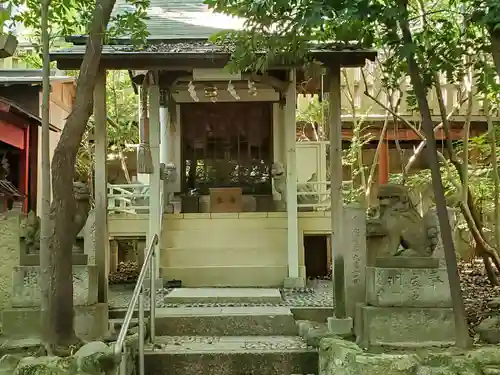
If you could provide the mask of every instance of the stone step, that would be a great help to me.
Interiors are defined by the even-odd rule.
[[[296,307],[292,306],[290,308],[294,316],[295,320],[306,320],[326,323],[328,318],[334,316],[334,311],[333,307]]]
[[[244,374],[275,375],[318,374],[318,352],[311,348],[299,337],[274,336],[230,337],[189,336],[178,337],[166,336],[157,338],[156,342],[159,349],[147,349],[145,353],[145,372],[149,375],[163,375],[167,374],[184,375],[221,375]]]
[[[178,304],[201,303],[246,303],[250,304],[275,303],[282,303],[282,297],[279,289],[265,288],[176,288],[169,293],[164,299],[165,303]]]
[[[126,314],[127,310],[126,308],[110,308],[109,311],[109,319],[123,320]],[[137,308],[136,308],[133,313],[133,318],[138,318],[138,312]],[[149,309],[145,311],[145,317],[149,317]]]
[[[192,336],[196,335],[211,336],[292,336],[297,335],[297,329],[293,315],[290,309],[286,307],[205,307],[183,308],[157,308],[156,313],[156,331],[158,335],[181,336]]]
[[[321,322],[326,322],[328,317],[333,316],[334,312],[333,307],[306,307],[298,306],[300,307],[291,306],[290,309],[294,316],[295,320],[307,320]],[[109,319],[124,319],[126,312],[126,308],[109,308]],[[138,317],[138,313],[137,308],[134,312],[133,317],[136,318]],[[149,317],[149,310],[145,310],[145,317]]]

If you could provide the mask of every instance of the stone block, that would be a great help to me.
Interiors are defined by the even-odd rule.
[[[20,218],[19,213],[10,212],[0,214],[0,309],[10,305],[12,292],[12,269],[19,264],[20,252]]]
[[[28,254],[24,252],[21,253],[20,261],[20,265],[23,266],[39,266],[40,264],[40,255],[38,254]],[[77,253],[73,253],[72,256],[72,264],[75,265],[87,265],[88,261],[88,256],[85,254]]]
[[[34,266],[14,266],[12,285],[12,307],[36,307],[40,305],[41,298],[40,279],[40,267]],[[89,305],[97,304],[97,295],[98,271],[96,266],[73,266],[73,284],[74,306]]]
[[[375,258],[375,264],[369,266],[381,268],[425,268],[430,269],[435,268],[439,268],[439,260],[435,258],[429,257],[413,257],[394,256],[390,257],[379,257]]]
[[[318,362],[318,354],[316,350],[308,348],[306,343],[301,339],[293,337],[251,337],[240,336],[236,337],[199,337],[194,340],[190,338],[164,339],[157,337],[157,343],[162,346],[161,349],[145,350],[145,373],[149,375],[163,375],[167,373],[182,375],[202,374],[207,375],[253,374],[268,375],[317,374]]]
[[[89,213],[86,224],[79,235],[84,238],[84,252],[88,257],[88,265],[96,265],[96,249],[95,226],[95,211],[91,210]]]
[[[334,316],[334,311],[333,307],[310,307],[294,306],[290,308],[292,313],[294,316],[295,320],[306,320],[315,322],[326,323],[328,318]]]
[[[430,346],[448,344],[453,344],[455,341],[455,330],[453,312],[453,308],[420,308],[382,307],[362,306],[359,314],[362,320],[361,325],[361,335],[357,338],[360,345],[365,348],[395,344],[403,346],[418,343],[422,346]]]
[[[292,278],[294,277],[288,277],[284,279],[283,287],[286,289],[303,288],[305,285],[305,279],[300,277]]]
[[[329,317],[327,320],[328,328],[329,332],[343,337],[350,336],[353,332],[353,320],[351,317],[341,318],[333,317]]]
[[[366,292],[366,303],[371,306],[432,307],[451,307],[452,305],[448,279],[446,269],[441,268],[435,269],[431,269],[419,268],[415,269],[405,268],[385,268],[367,267],[366,270],[367,287]]]
[[[344,208],[344,231],[346,235],[344,244],[345,264],[346,311],[348,316],[354,319],[356,303],[364,302],[365,298],[365,270],[367,262],[366,215],[364,208],[352,205],[349,205]]]
[[[282,303],[281,293],[278,289],[258,288],[176,288],[169,293],[165,298],[165,303],[177,303],[181,304],[192,303],[244,303],[253,304],[276,303]]]
[[[246,307],[211,307],[175,308],[157,308],[156,313],[156,335],[181,336],[294,336],[298,333],[294,318],[289,308],[283,307],[262,307],[248,306]]]
[[[40,309],[35,307],[5,309],[2,313],[2,332],[5,336],[13,338],[33,338],[40,337],[41,330],[40,323],[41,325]],[[101,339],[106,335],[109,328],[108,321],[108,308],[107,304],[96,304],[87,306],[75,306],[74,311],[75,311],[74,322],[76,335],[80,338],[88,341]]]

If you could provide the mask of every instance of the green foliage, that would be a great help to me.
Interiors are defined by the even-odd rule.
[[[137,120],[138,107],[137,106],[137,97],[134,92],[127,71],[110,71],[107,76],[107,108],[109,121],[107,129],[108,139],[108,154],[119,154],[127,149],[127,144],[135,144],[139,142],[139,130]],[[85,180],[90,176],[93,170],[93,150],[92,145],[89,140],[94,128],[94,123],[92,117],[88,125],[81,144],[78,154],[76,167],[79,178]]]
[[[96,0],[51,0],[50,4],[49,13],[50,36],[53,40],[62,36],[79,35],[86,35],[96,3]],[[140,43],[144,41],[148,34],[147,33],[145,22],[147,15],[146,11],[150,4],[150,0],[126,0],[131,9],[122,13],[113,15],[109,24],[106,37],[109,39],[125,36],[130,37],[134,43]],[[10,9],[15,8],[19,11],[12,13],[11,21],[14,25],[21,23],[27,28],[33,31],[35,38],[39,40],[41,33],[40,25],[41,15],[40,0],[1,0],[5,7]]]
[[[304,121],[312,124],[317,123],[324,131],[327,127],[326,120],[328,117],[328,101],[319,101],[318,97],[314,97],[307,107],[302,110],[297,110],[296,117],[297,121]]]
[[[133,92],[128,75],[124,72],[112,72],[108,77],[108,92],[107,90],[108,115],[113,125],[108,127],[109,151],[114,152],[123,151],[126,143],[136,143],[138,139],[138,127],[136,121],[137,106],[136,97]],[[50,0],[49,17],[51,47],[62,47],[66,44],[62,38],[63,36],[82,35],[87,34],[96,4],[100,4],[94,0]],[[116,38],[127,38],[134,44],[144,43],[148,35],[145,22],[148,18],[147,11],[150,4],[150,0],[127,0],[130,10],[112,16],[107,29],[106,35],[107,43],[113,43]],[[29,37],[36,49],[40,53],[41,37],[41,9],[39,0],[0,0],[6,9],[18,9],[18,12],[8,12],[9,21],[13,26],[21,24],[31,32]],[[91,174],[93,162],[92,157],[93,151],[89,141],[93,128],[93,121],[90,119],[78,153],[76,171],[80,179],[85,179]],[[41,68],[42,60],[39,54],[24,54],[23,59],[30,67]]]
[[[489,39],[485,37],[486,29],[499,29],[500,7],[498,0],[410,0],[406,11],[405,0],[341,0],[337,1],[317,0],[267,1],[239,0],[204,0],[213,10],[246,18],[245,31],[222,33],[213,37],[216,43],[227,42],[229,37],[234,43],[231,65],[236,69],[254,69],[261,70],[283,59],[288,62],[300,62],[307,54],[307,49],[314,45],[329,49],[354,45],[366,48],[376,48],[380,51],[384,83],[389,88],[397,88],[401,79],[408,75],[407,57],[409,53],[415,53],[426,89],[432,89],[435,73],[446,77],[449,83],[460,83],[469,66],[474,66],[478,75],[485,77],[488,83],[481,86],[482,90],[490,92],[493,84],[491,58],[484,58],[484,54],[490,49]],[[404,43],[399,30],[399,21],[404,18],[410,22],[413,40],[411,44]],[[415,104],[415,98],[409,95],[409,104]]]

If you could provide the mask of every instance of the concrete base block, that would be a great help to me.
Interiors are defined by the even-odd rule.
[[[301,288],[305,287],[305,279],[301,277],[291,278],[293,277],[286,277],[284,280],[283,287],[286,289]]]
[[[360,335],[357,338],[359,345],[365,348],[381,346],[392,344],[405,345],[409,343],[433,346],[437,344],[450,343],[455,343],[455,331],[453,313],[453,308],[430,308],[378,307],[368,306],[358,306],[357,319],[361,319],[360,325],[356,324],[356,333]]]
[[[328,330],[332,333],[341,336],[348,336],[352,334],[353,326],[353,319],[350,317],[343,318],[329,317],[327,321],[328,325]]]
[[[74,322],[76,335],[81,339],[89,341],[100,340],[107,334],[109,328],[108,321],[108,308],[107,304],[96,304],[87,306],[75,306],[74,310],[75,312]],[[13,338],[33,338],[40,337],[41,331],[41,320],[39,308],[14,308],[12,309],[7,309],[2,312],[2,332],[5,336]]]
[[[204,287],[233,287],[238,288],[242,287],[246,288],[257,287],[278,287],[282,286],[283,280],[286,277],[288,270],[287,266],[199,266],[195,267],[160,267],[160,275],[165,280],[181,280],[183,287],[195,288]]]

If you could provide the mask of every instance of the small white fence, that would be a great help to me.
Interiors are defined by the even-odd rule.
[[[311,181],[307,182],[302,182],[297,184],[297,206],[299,211],[326,211],[330,209],[331,204],[330,191],[327,187],[330,183],[329,181]]]
[[[108,184],[108,212],[118,213],[141,214],[149,212],[149,185],[141,184],[118,184],[116,185]]]
[[[141,184],[108,184],[108,212],[113,213],[142,214],[147,214],[149,211],[149,185]],[[299,211],[326,211],[330,209],[331,204],[330,191],[327,187],[330,183],[329,181],[312,181],[310,182],[298,183],[297,188],[297,198]]]

